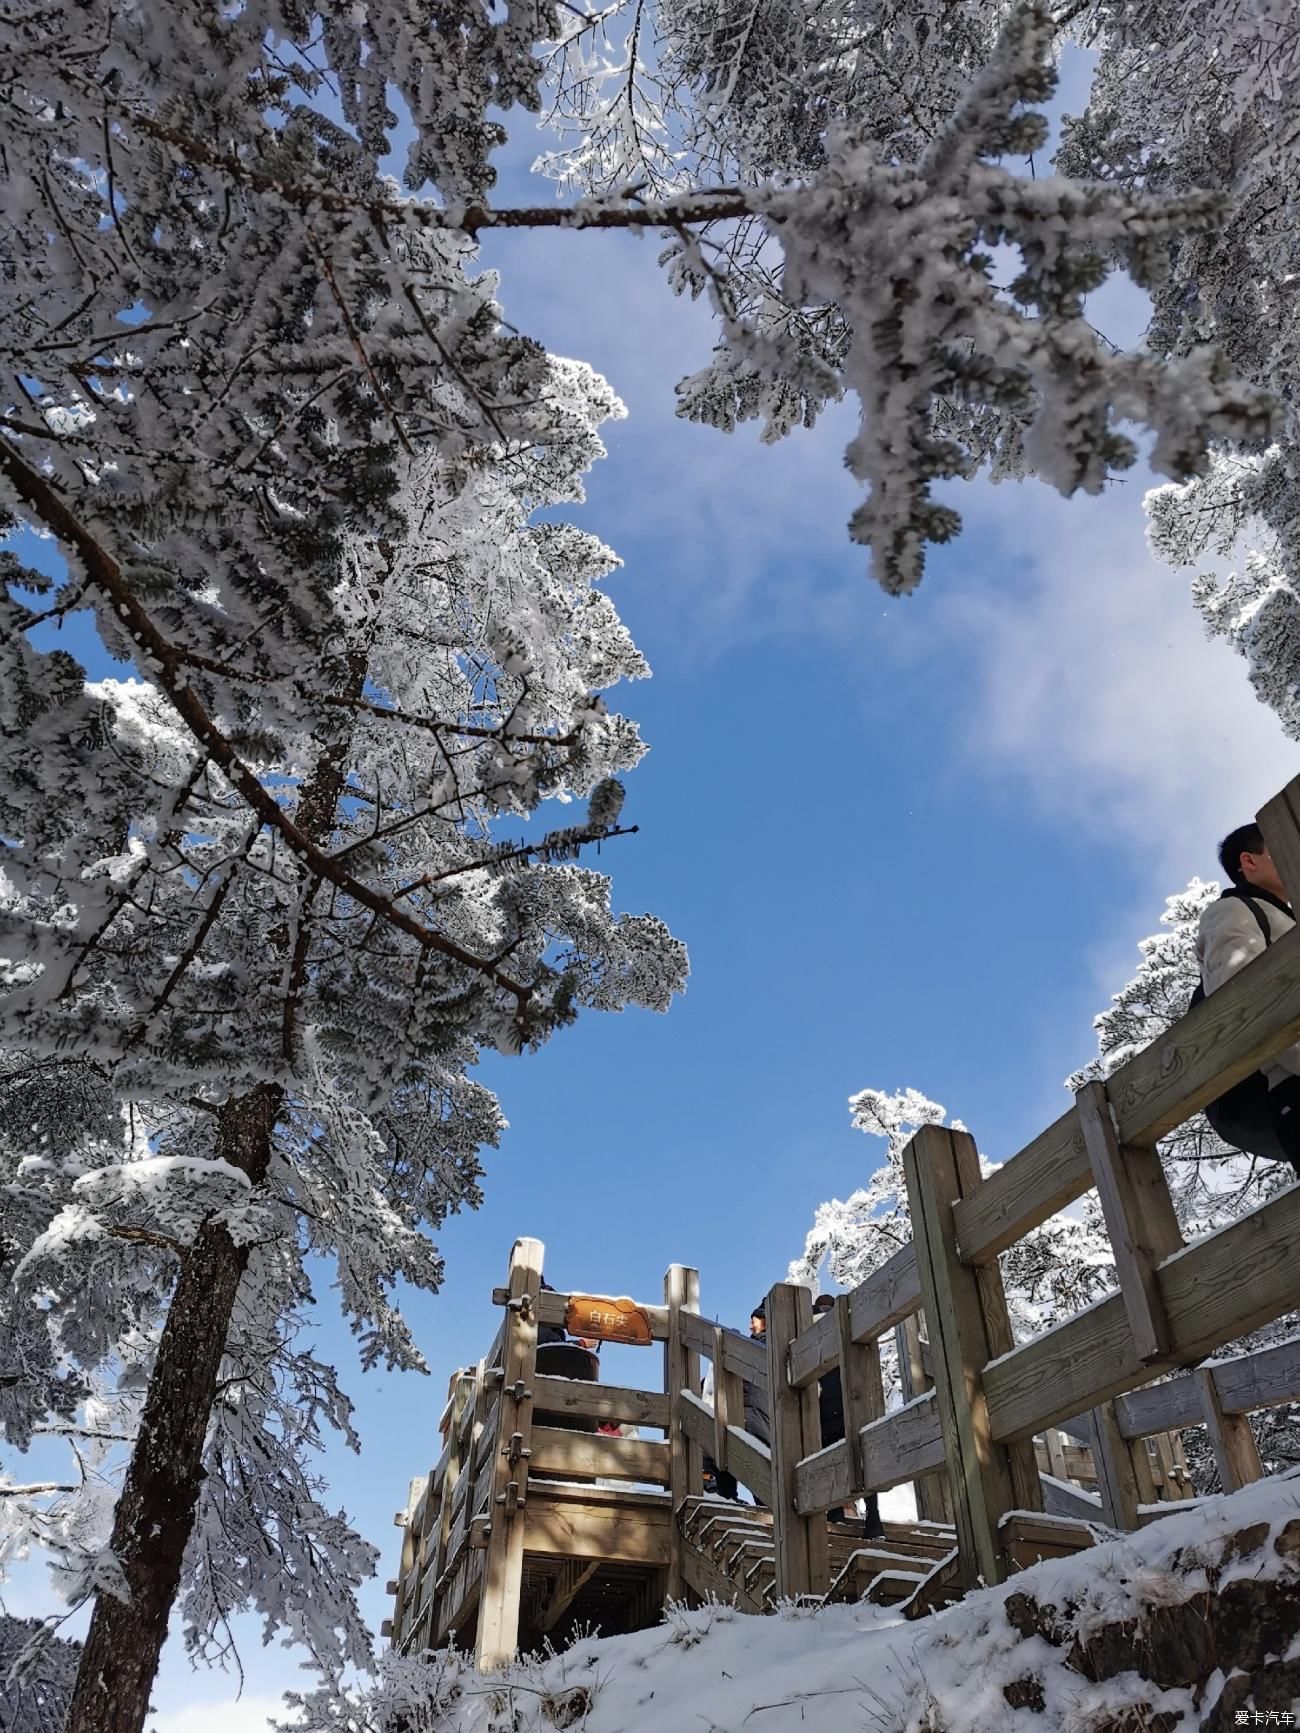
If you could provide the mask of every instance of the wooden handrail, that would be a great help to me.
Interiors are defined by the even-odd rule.
[[[1122,1297],[1114,1294],[990,1364],[984,1371],[993,1436],[1004,1441],[1023,1439],[1087,1408],[1148,1382],[1154,1373],[1195,1363],[1222,1346],[1300,1306],[1300,1261],[1294,1251],[1300,1240],[1300,1187],[1293,1187],[1226,1227],[1195,1242],[1160,1265],[1157,1278],[1172,1336],[1172,1351],[1163,1361],[1144,1364],[1134,1351]]]
[[[723,1341],[723,1358],[725,1368],[765,1390],[768,1382],[767,1354],[764,1344],[728,1327],[717,1325],[684,1308],[681,1313],[683,1336],[689,1348],[712,1361],[715,1353],[715,1330],[720,1330]]]
[[[853,1487],[847,1444],[842,1440],[803,1460],[795,1472],[796,1508],[802,1515],[831,1508],[861,1493],[880,1493],[944,1466],[944,1443],[935,1393],[929,1392],[862,1430],[859,1434],[864,1462],[867,1466],[867,1485]]]
[[[859,1343],[873,1340],[920,1309],[921,1292],[914,1247],[909,1242],[852,1290],[849,1296],[853,1341]],[[789,1382],[801,1390],[835,1366],[838,1361],[838,1339],[833,1314],[825,1314],[792,1343],[789,1359]]]
[[[536,1410],[546,1413],[567,1413],[610,1422],[665,1428],[669,1425],[670,1397],[665,1393],[537,1374],[533,1381],[534,1406]]]
[[[1278,940],[1107,1079],[1106,1092],[1115,1112],[1118,1134],[1125,1144],[1151,1145],[1300,1037],[1300,926]],[[1071,1110],[995,1171],[953,1210],[957,1247],[964,1263],[984,1264],[1092,1188],[1092,1174],[1076,1112]]]
[[[1226,1413],[1241,1414],[1300,1400],[1300,1337],[1294,1337],[1280,1344],[1202,1368],[1211,1374],[1222,1407]],[[1192,1373],[1182,1373],[1172,1379],[1116,1398],[1116,1409],[1122,1436],[1136,1440],[1158,1432],[1200,1424],[1203,1418],[1202,1404]]]

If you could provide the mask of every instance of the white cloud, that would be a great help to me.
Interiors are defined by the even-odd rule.
[[[971,534],[994,542],[996,560],[1011,573],[1003,583],[948,597],[935,615],[943,653],[965,657],[972,679],[972,704],[964,753],[967,762],[1020,779],[1043,810],[1091,837],[1133,846],[1149,864],[1152,881],[1173,883],[1212,866],[1216,839],[1256,810],[1296,770],[1296,753],[1272,713],[1255,700],[1242,660],[1220,642],[1207,641],[1189,597],[1190,573],[1175,571],[1152,558],[1145,546],[1139,484],[1098,500],[1062,501],[1037,485],[982,489],[972,498]]]
[[[286,1716],[285,1706],[280,1696],[255,1695],[221,1701],[192,1704],[150,1715],[146,1733],[266,1733],[273,1724],[273,1718],[283,1720]]]

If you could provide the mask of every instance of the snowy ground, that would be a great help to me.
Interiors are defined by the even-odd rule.
[[[428,1701],[428,1672],[424,1673],[421,1733],[549,1733],[557,1727],[596,1733],[1002,1733],[1018,1727],[1049,1733],[1152,1725],[1147,1719],[1117,1722],[1112,1716],[1137,1702],[1180,1714],[1179,1729],[1199,1727],[1222,1689],[1222,1674],[1213,1675],[1195,1707],[1190,1689],[1161,1691],[1128,1673],[1096,1685],[1064,1665],[1065,1650],[1036,1635],[1024,1638],[1009,1624],[1004,1604],[1012,1593],[1074,1608],[1071,1627],[1085,1640],[1100,1626],[1184,1600],[1207,1585],[1205,1566],[1219,1561],[1229,1537],[1256,1524],[1267,1524],[1246,1555],[1223,1566],[1218,1592],[1236,1577],[1297,1580],[1297,1563],[1274,1550],[1274,1538],[1300,1515],[1300,1477],[1267,1481],[1056,1564],[1044,1564],[916,1626],[869,1604],[783,1611],[763,1619],[719,1607],[672,1614],[664,1625],[625,1638],[580,1640],[564,1653],[486,1679],[456,1668],[437,1707]],[[1043,1709],[1010,1708],[1002,1687],[1031,1673],[1042,1683]],[[412,1664],[397,1663],[388,1683],[399,1699],[416,1679]],[[1253,1724],[1288,1725],[1279,1710]],[[1300,1640],[1278,1660],[1300,1655]]]

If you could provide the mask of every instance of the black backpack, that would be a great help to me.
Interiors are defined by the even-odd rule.
[[[1204,1109],[1207,1120],[1223,1142],[1243,1152],[1268,1161],[1289,1161],[1278,1137],[1269,1098],[1269,1084],[1263,1071],[1256,1071],[1240,1081]],[[1223,898],[1236,897],[1246,903],[1260,928],[1266,947],[1271,944],[1273,935],[1266,915],[1256,900],[1244,890],[1231,888],[1223,892]],[[1203,985],[1199,982],[1189,1001],[1189,1010],[1206,998]]]

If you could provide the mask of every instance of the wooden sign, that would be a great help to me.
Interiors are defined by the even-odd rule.
[[[650,1346],[652,1340],[650,1324],[645,1310],[630,1299],[572,1295],[569,1299],[564,1326],[569,1335],[581,1338],[614,1341],[640,1346]]]

